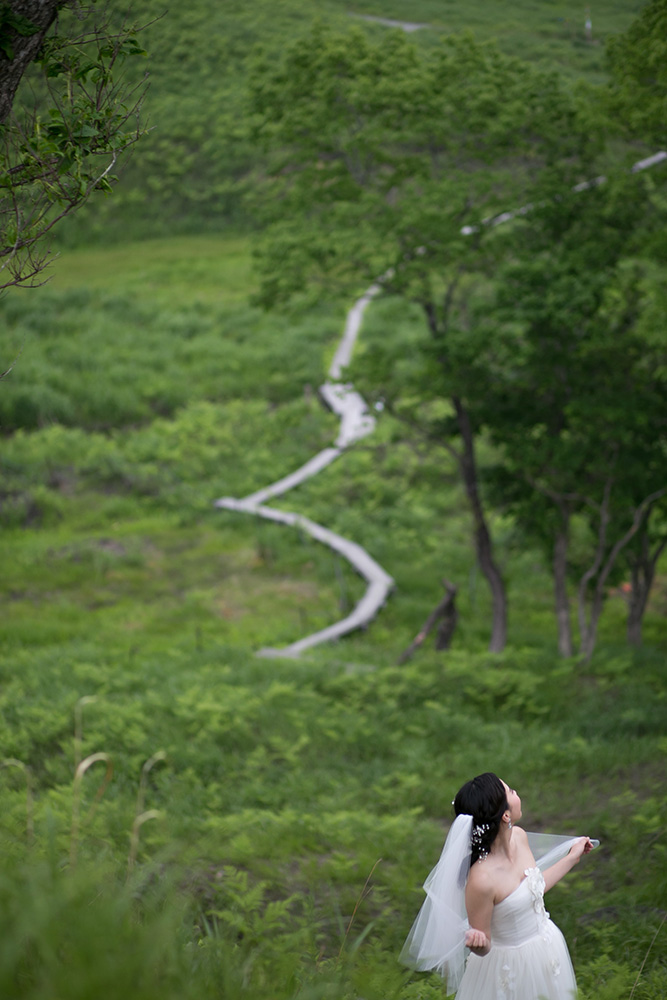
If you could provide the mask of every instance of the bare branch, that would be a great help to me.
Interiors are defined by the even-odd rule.
[[[638,531],[654,503],[663,496],[667,494],[667,486],[646,497],[635,510],[632,524],[628,530],[616,543],[612,548],[598,580],[597,589],[602,589],[618,555]]]
[[[434,443],[440,446],[459,464],[462,462],[462,452],[460,452],[446,440],[432,434],[425,430],[424,427],[404,414],[397,411],[391,400],[384,398],[384,407],[389,414],[395,419],[409,427],[421,440],[432,444]]]
[[[524,470],[523,474],[525,481],[537,491],[549,499],[551,499],[561,512],[565,511],[567,502],[575,503],[579,502],[592,504],[593,501],[579,494],[566,492],[559,493],[535,479],[532,475]]]
[[[402,665],[410,659],[413,654],[423,643],[438,621],[446,615],[450,617],[449,640],[455,627],[458,616],[455,606],[455,600],[458,587],[446,580],[442,581],[446,591],[444,598],[440,601],[434,610],[430,613],[421,629],[411,644],[398,658],[397,665]]]

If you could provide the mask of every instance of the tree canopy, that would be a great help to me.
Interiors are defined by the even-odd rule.
[[[616,120],[626,132],[647,143],[655,143],[663,148],[667,140],[667,0],[652,0],[643,7],[636,19],[627,31],[610,40],[607,49],[607,60],[612,75],[611,104]]]
[[[83,205],[94,191],[110,191],[118,158],[141,137],[144,130],[139,118],[144,89],[122,85],[122,64],[128,56],[144,54],[137,39],[138,25],[118,22],[111,10],[62,0],[13,0],[0,8],[0,287],[35,284],[49,257],[43,238],[60,220]]]

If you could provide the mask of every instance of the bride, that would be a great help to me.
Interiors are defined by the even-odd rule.
[[[448,979],[449,992],[456,991],[456,1000],[571,1000],[576,994],[576,982],[565,940],[545,910],[543,895],[598,844],[587,837],[567,838],[528,834],[515,824],[522,817],[519,794],[493,773],[485,773],[464,784],[453,802],[456,815],[438,863],[424,885],[428,896],[415,922],[401,954],[402,961],[420,971],[436,969]]]

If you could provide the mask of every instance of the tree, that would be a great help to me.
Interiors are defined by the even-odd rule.
[[[539,206],[517,222],[507,241],[512,256],[499,274],[496,300],[492,308],[496,337],[483,340],[473,375],[485,377],[476,405],[502,455],[496,478],[496,497],[511,510],[526,532],[540,539],[551,554],[560,653],[573,654],[567,573],[575,568],[568,552],[573,519],[586,529],[588,545],[577,570],[577,604],[581,655],[588,660],[595,647],[598,623],[608,588],[624,551],[635,568],[638,590],[632,609],[637,632],[663,539],[653,544],[650,517],[667,491],[664,460],[667,456],[667,345],[663,337],[650,337],[645,322],[651,299],[651,267],[640,258],[648,219],[655,225],[652,185],[645,177],[624,175],[580,194],[573,192]]]
[[[667,0],[652,0],[643,7],[637,18],[626,32],[610,40],[607,46],[607,62],[611,73],[610,106],[615,122],[626,133],[648,144],[654,143],[664,150],[667,139]]]
[[[629,644],[640,647],[642,641],[642,633],[643,619],[651,589],[653,584],[658,561],[667,546],[667,524],[664,501],[659,507],[656,501],[648,509],[643,524],[625,551],[625,561],[629,568],[631,576],[629,590],[627,594],[628,605],[627,636]]]
[[[643,617],[654,580],[658,562],[667,544],[667,499],[663,497],[657,501],[647,510],[645,521],[624,552],[622,558],[630,574],[630,588],[624,587],[628,603],[627,637],[630,644],[641,645]],[[647,363],[653,366],[654,377],[667,381],[667,340],[664,329],[664,315],[667,308],[666,282],[663,268],[654,266],[649,279],[644,282],[642,290],[643,310],[638,322],[639,333],[647,346]],[[652,202],[658,202],[653,214],[656,228],[662,223],[664,229],[664,217],[667,206],[654,187]],[[658,259],[664,259],[664,250],[652,242],[648,245]]]
[[[500,651],[506,642],[507,610],[505,587],[496,559],[480,489],[475,444],[479,425],[463,393],[459,376],[459,315],[465,308],[466,276],[490,270],[495,258],[494,226],[482,222],[508,207],[540,200],[555,184],[566,187],[588,176],[596,142],[594,129],[581,127],[577,105],[556,81],[501,53],[494,45],[478,45],[471,37],[445,38],[433,51],[422,53],[398,31],[373,45],[360,30],[336,36],[321,27],[288,49],[280,65],[259,58],[252,75],[251,100],[257,135],[273,157],[272,170],[261,179],[262,211],[272,224],[259,256],[263,304],[271,306],[310,289],[351,289],[380,278],[383,289],[420,306],[429,336],[429,362],[436,373],[432,395],[449,402],[447,415],[425,427],[428,434],[436,430],[457,461],[473,517],[476,555],[491,590],[493,609],[490,649]]]
[[[121,67],[127,57],[144,53],[137,40],[138,25],[127,23],[117,25],[108,8],[99,13],[94,3],[83,5],[74,0],[14,0],[0,4],[0,288],[35,285],[50,256],[43,239],[62,218],[79,208],[95,190],[110,191],[117,159],[136,142],[145,131],[139,119],[144,89],[123,85]],[[35,63],[40,68],[37,75],[26,73]]]

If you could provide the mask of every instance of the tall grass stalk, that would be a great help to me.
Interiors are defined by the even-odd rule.
[[[667,919],[667,914],[665,914],[662,919],[653,937],[645,954],[629,996],[629,1000],[631,1000],[634,994],[649,955],[661,929]]]
[[[369,887],[369,883],[377,866],[382,862],[383,858],[378,858],[374,864],[367,877],[362,890],[356,902],[342,941],[338,957],[341,958],[349,936],[356,915],[360,905],[368,895],[370,891]]]
[[[74,753],[75,757],[74,765],[76,770],[81,762],[82,756],[83,724],[83,706],[97,701],[97,697],[93,695],[88,695],[80,698],[77,702],[74,709],[75,719]]]
[[[144,807],[148,776],[154,765],[159,762],[166,760],[167,756],[166,751],[160,749],[143,764],[135,810],[135,823],[137,817],[144,812]]]
[[[70,866],[74,867],[76,862],[81,823],[80,816],[81,789],[83,777],[87,770],[94,764],[98,762],[106,762],[106,770],[105,775],[96,792],[94,800],[86,818],[90,821],[113,775],[113,763],[109,754],[101,752],[90,755],[80,762],[76,769],[73,784],[72,821],[70,843]]]
[[[128,858],[128,877],[131,872],[135,864],[138,851],[139,839],[139,832],[142,825],[149,820],[161,818],[163,814],[160,810],[152,809],[144,812],[136,816],[134,820],[131,833],[130,850]]]

